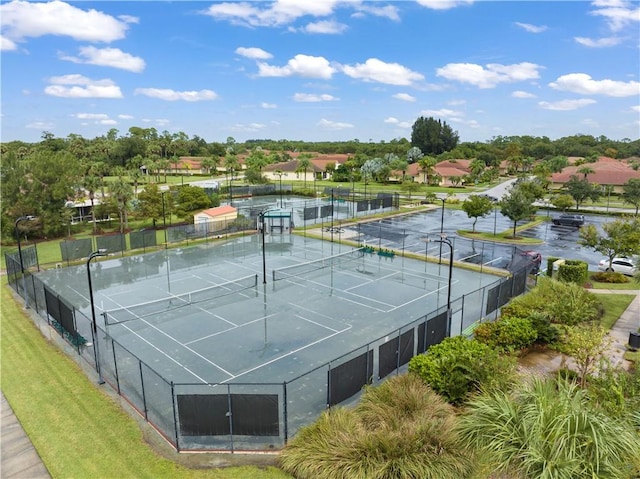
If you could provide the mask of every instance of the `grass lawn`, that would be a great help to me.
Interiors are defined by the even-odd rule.
[[[270,479],[291,477],[278,469],[249,466],[220,469],[190,469],[160,456],[146,444],[141,430],[136,421],[123,411],[115,401],[100,390],[101,386],[93,383],[70,358],[46,340],[14,299],[5,279],[1,288],[2,311],[0,316],[2,366],[1,385],[3,393],[29,436],[53,478],[169,478]]]
[[[593,279],[593,273],[589,273],[589,282],[593,289],[599,289],[622,290],[640,290],[640,282],[636,281],[632,278],[626,283],[608,283],[598,282]]]
[[[600,324],[607,329],[611,328],[635,298],[635,296],[631,294],[598,294],[598,298],[604,306],[604,314],[600,321]]]

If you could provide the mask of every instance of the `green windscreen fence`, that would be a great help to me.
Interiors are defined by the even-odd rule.
[[[87,257],[94,251],[92,238],[86,238],[82,239],[78,239],[60,242],[62,261],[71,261]]]
[[[155,230],[143,230],[129,233],[129,240],[131,249],[144,249],[149,247],[153,247],[157,245],[157,238]]]
[[[126,249],[125,238],[123,234],[118,233],[112,235],[100,236],[96,238],[96,243],[97,249],[101,250],[103,249],[110,253],[122,252]]]

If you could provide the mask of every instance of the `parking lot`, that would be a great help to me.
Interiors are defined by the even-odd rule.
[[[387,218],[368,225],[373,235],[380,236],[375,233],[376,227],[397,231],[398,237],[386,234],[381,243],[381,247],[398,248],[399,241],[403,238],[405,248],[417,252],[425,247],[417,246],[420,233],[437,234],[441,230],[450,238],[457,236],[457,230],[470,230],[473,222],[463,211],[445,208],[444,212],[439,208],[427,211],[400,217]],[[598,262],[603,258],[601,254],[579,244],[579,228],[567,226],[556,226],[550,221],[520,232],[519,236],[543,240],[542,244],[528,245],[518,245],[522,249],[530,249],[540,252],[543,258],[542,269],[546,269],[546,258],[550,256],[581,260],[588,263],[590,271],[596,271]],[[513,228],[513,222],[497,210],[484,218],[479,218],[476,224],[476,231],[488,233],[499,233]],[[602,224],[613,219],[605,216],[585,214],[585,225],[593,224],[600,228]],[[511,245],[503,245],[506,258],[512,256],[506,252],[511,249]],[[555,214],[540,210],[539,215],[548,215],[552,219]],[[507,262],[503,264],[493,264],[493,266],[508,267]],[[457,260],[463,252],[455,255]]]

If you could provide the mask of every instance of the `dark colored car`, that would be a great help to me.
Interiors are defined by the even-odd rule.
[[[567,226],[580,227],[584,225],[585,221],[584,216],[579,214],[562,214],[562,215],[555,217],[552,221],[554,225],[563,226]]]

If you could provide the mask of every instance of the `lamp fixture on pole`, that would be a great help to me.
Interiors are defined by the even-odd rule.
[[[91,262],[94,258],[107,255],[107,249],[99,249],[99,250],[92,252],[89,256],[86,263],[87,271],[90,303],[92,322],[92,328],[94,344],[94,354],[96,366],[96,370],[98,374],[98,384],[105,384],[101,372],[98,331],[96,321],[95,307],[93,293],[90,265]]]

